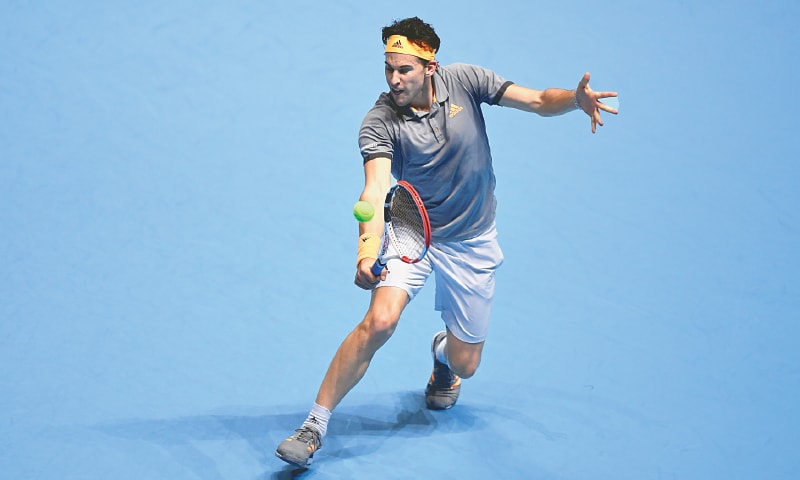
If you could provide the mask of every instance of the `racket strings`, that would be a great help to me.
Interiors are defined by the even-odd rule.
[[[424,221],[419,210],[410,193],[404,189],[398,188],[394,195],[390,204],[390,214],[392,218],[391,226],[393,235],[395,238],[395,244],[401,254],[413,258],[418,258],[426,251]]]

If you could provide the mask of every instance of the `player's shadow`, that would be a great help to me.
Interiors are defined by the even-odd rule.
[[[256,454],[256,460],[269,472],[262,475],[259,480],[295,479],[306,471],[285,464],[274,456],[275,447],[299,426],[307,414],[307,409],[295,407],[274,407],[279,413],[265,412],[264,408],[227,408],[219,413],[162,420],[132,420],[101,424],[93,427],[105,434],[121,438],[153,443],[170,453],[177,462],[197,473],[199,478],[219,478],[209,472],[209,467],[215,460],[201,449],[203,442],[216,442],[243,439]],[[325,456],[343,459],[367,455],[380,449],[385,441],[395,436],[409,437],[458,432],[482,427],[483,423],[466,404],[447,412],[434,412],[426,410],[421,392],[402,392],[390,395],[385,394],[365,401],[351,402],[338,408],[330,423],[324,446]]]

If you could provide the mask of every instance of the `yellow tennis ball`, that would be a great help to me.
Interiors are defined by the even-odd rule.
[[[356,219],[360,222],[366,222],[372,219],[375,212],[374,208],[372,204],[366,201],[358,201],[354,206],[353,213]]]

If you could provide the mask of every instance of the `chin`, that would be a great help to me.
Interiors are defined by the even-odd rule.
[[[408,97],[404,96],[400,96],[400,97],[393,95],[391,95],[393,100],[394,101],[396,105],[403,107],[408,105],[409,101]]]

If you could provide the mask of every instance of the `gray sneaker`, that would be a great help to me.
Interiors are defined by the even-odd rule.
[[[435,352],[436,348],[441,341],[446,338],[446,332],[439,332],[434,336],[432,344],[432,349],[434,364],[433,371],[425,391],[425,400],[428,409],[435,410],[443,410],[451,408],[456,402],[460,392],[461,378],[450,370],[448,366],[436,359]]]
[[[278,447],[275,453],[277,457],[288,463],[304,468],[312,463],[314,453],[322,446],[320,435],[316,429],[308,427],[303,427],[296,430],[295,433],[282,442]]]

